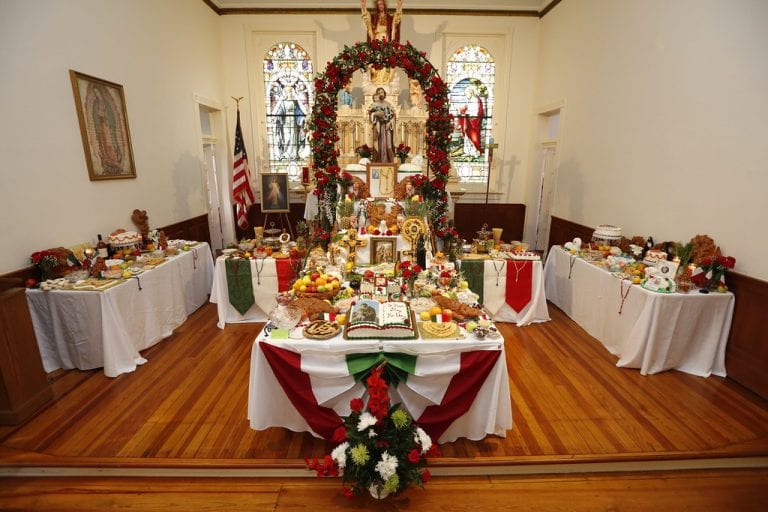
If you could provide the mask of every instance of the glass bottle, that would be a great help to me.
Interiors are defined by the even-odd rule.
[[[108,252],[108,248],[104,241],[103,241],[101,233],[97,235],[98,239],[98,242],[96,247],[98,256],[106,259],[107,258],[109,257]]]

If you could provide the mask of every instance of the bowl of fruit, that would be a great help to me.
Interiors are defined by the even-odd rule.
[[[341,285],[339,277],[323,273],[318,271],[305,274],[294,282],[292,288],[297,297],[307,297],[323,299],[330,299],[337,295]]]

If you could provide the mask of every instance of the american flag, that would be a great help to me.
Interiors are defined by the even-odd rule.
[[[242,229],[247,229],[249,224],[247,218],[247,207],[255,203],[253,192],[250,183],[250,173],[248,167],[248,161],[240,124],[240,113],[238,107],[237,114],[237,120],[235,134],[233,177],[233,195],[237,210],[237,224]]]

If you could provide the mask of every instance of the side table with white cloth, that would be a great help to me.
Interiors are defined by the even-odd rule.
[[[135,370],[137,366],[146,362],[139,353],[172,334],[174,329],[181,325],[191,313],[207,302],[213,276],[213,261],[208,243],[201,243],[173,257],[158,266],[124,282],[103,291],[45,290],[27,289],[27,299],[45,371],[50,372],[59,368],[84,370],[103,367],[106,376],[113,377]]]
[[[491,316],[494,321],[515,323],[520,326],[549,321],[543,275],[543,266],[541,260],[462,260],[460,269],[470,282],[470,288],[480,296],[480,301]]]
[[[270,311],[277,305],[276,296],[279,291],[286,291],[295,278],[297,272],[291,267],[297,263],[288,258],[276,259],[270,257],[254,259],[240,259],[241,264],[246,264],[250,266],[249,278],[252,291],[253,302],[248,308],[242,307],[240,312],[230,301],[230,284],[227,277],[226,256],[221,256],[216,259],[213,283],[210,296],[210,302],[217,304],[218,320],[218,327],[223,329],[227,323],[262,322],[268,320]]]
[[[478,441],[490,433],[504,437],[512,425],[511,401],[503,340],[394,340],[344,340],[341,334],[325,341],[271,337],[269,323],[255,341],[252,349],[249,386],[248,413],[251,428],[261,430],[271,427],[282,427],[298,432],[309,432],[317,437],[330,439],[335,428],[341,425],[341,417],[350,414],[350,399],[364,396],[365,389],[359,375],[385,359],[406,376],[390,387],[392,403],[402,403],[422,428],[441,443],[450,442],[462,437]]]
[[[711,375],[726,377],[725,353],[735,302],[733,293],[657,293],[613,276],[606,270],[568,253],[558,245],[550,250],[544,272],[547,297],[592,336],[596,338],[613,354],[619,357],[617,367],[640,368],[641,375],[651,374],[673,369],[704,377]]]

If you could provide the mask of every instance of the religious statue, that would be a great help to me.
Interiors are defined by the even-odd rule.
[[[339,93],[340,102],[342,107],[352,107],[353,101],[353,97],[351,92],[352,90],[352,84],[350,80]]]
[[[374,101],[368,109],[368,115],[373,128],[372,132],[375,162],[380,163],[389,163],[394,162],[395,155],[394,148],[395,114],[393,106],[386,99],[387,93],[382,87],[378,87],[374,95]]]
[[[402,8],[403,0],[398,0],[397,7],[394,15],[388,12],[385,0],[376,0],[376,10],[372,15],[368,10],[366,6],[366,0],[361,0],[361,12],[367,32],[367,41],[377,40],[400,41],[400,24],[402,16]]]
[[[470,84],[465,90],[466,103],[459,110],[457,118],[457,122],[464,141],[464,154],[474,157],[479,156],[482,151],[481,130],[484,113],[483,103],[475,86]]]
[[[423,100],[423,92],[420,85],[419,81],[416,79],[409,79],[409,96],[412,109],[413,108],[420,108],[422,104]]]

